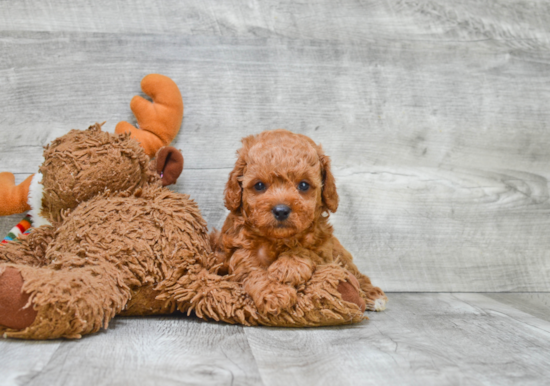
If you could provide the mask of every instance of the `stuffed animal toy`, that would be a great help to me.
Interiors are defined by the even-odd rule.
[[[106,327],[114,315],[150,315],[171,313],[177,309],[183,312],[195,312],[197,316],[224,322],[252,325],[298,325],[309,326],[353,323],[363,319],[357,286],[341,287],[349,278],[340,272],[312,278],[303,288],[294,306],[270,311],[259,310],[240,282],[230,275],[222,275],[223,263],[212,250],[205,222],[196,204],[186,195],[170,191],[165,186],[175,182],[183,168],[183,158],[177,150],[167,146],[178,132],[183,112],[181,95],[173,80],[156,74],[143,78],[142,90],[153,99],[153,103],[136,96],[130,104],[140,128],[124,122],[118,124],[114,134],[103,132],[99,123],[86,130],[73,130],[45,147],[44,161],[37,173],[16,186],[12,173],[0,173],[0,216],[30,210],[28,220],[16,233],[24,233],[0,246],[0,331],[6,337],[33,339],[78,338]],[[34,227],[31,233],[23,232],[31,223]]]
[[[131,107],[137,119],[140,130],[123,121],[116,126],[116,134],[104,133],[98,123],[85,131],[73,130],[45,147],[44,162],[37,173],[15,187],[12,173],[0,173],[0,214],[5,215],[30,210],[30,219],[35,227],[31,233],[0,247],[0,325],[5,336],[36,339],[64,337],[73,338],[96,331],[117,314],[140,315],[174,312],[176,304],[172,297],[155,298],[164,293],[164,288],[179,279],[182,273],[198,273],[208,266],[211,257],[206,225],[197,206],[188,196],[172,192],[162,186],[175,182],[183,167],[183,158],[176,149],[167,147],[179,130],[183,112],[181,94],[173,81],[161,75],[149,75],[142,80],[142,90],[153,99],[152,103],[138,96],[132,100]]]

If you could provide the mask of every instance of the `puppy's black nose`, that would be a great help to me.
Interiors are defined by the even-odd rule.
[[[289,216],[291,211],[291,208],[285,205],[280,204],[273,207],[272,212],[274,216],[278,221],[282,221],[286,220]]]

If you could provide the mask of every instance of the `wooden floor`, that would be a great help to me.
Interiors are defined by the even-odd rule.
[[[107,331],[75,341],[24,342],[11,340],[0,341],[0,385],[293,385],[545,385],[550,378],[550,294],[498,294],[446,293],[430,294],[394,293],[389,295],[391,307],[384,313],[369,313],[370,320],[354,326],[309,329],[260,328],[219,324],[181,315],[158,318],[116,318]]]
[[[132,96],[140,93],[139,80],[148,73],[168,74],[181,88],[186,110],[181,131],[174,143],[185,156],[185,170],[174,189],[194,197],[210,227],[220,227],[224,220],[223,191],[241,137],[267,129],[284,128],[313,137],[331,158],[341,204],[331,219],[341,243],[351,251],[359,268],[390,294],[388,311],[369,315],[371,320],[351,327],[307,329],[245,328],[178,316],[159,318],[115,318],[108,330],[76,341],[31,342],[0,339],[0,385],[445,385],[542,385],[550,383],[550,140],[550,6],[547,1],[433,0],[239,0],[135,0],[131,1],[45,0],[0,1],[0,170],[13,172],[18,182],[39,169],[43,145],[73,129],[104,121],[109,132],[120,119],[135,122],[128,105]],[[0,239],[24,216],[0,217]]]

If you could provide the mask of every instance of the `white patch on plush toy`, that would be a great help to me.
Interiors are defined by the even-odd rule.
[[[376,299],[374,303],[374,307],[375,311],[381,311],[385,310],[386,306],[386,300],[382,298],[378,298],[380,299]]]
[[[43,217],[39,214],[42,210],[43,184],[40,184],[42,177],[42,173],[36,173],[33,177],[29,189],[29,193],[27,203],[31,208],[29,214],[31,217],[33,227],[38,227],[42,225],[52,225],[47,219]]]

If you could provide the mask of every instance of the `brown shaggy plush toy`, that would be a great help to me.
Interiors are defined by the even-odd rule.
[[[219,321],[252,325],[311,326],[353,323],[363,319],[358,287],[346,271],[320,267],[306,284],[296,284],[298,293],[293,304],[259,308],[235,275],[223,275],[223,258],[212,251],[205,222],[196,204],[186,195],[170,191],[164,186],[174,182],[183,168],[183,158],[177,150],[167,147],[179,130],[183,112],[183,106],[178,88],[170,79],[160,75],[149,75],[142,80],[142,88],[153,100],[153,104],[138,96],[130,104],[141,129],[135,128],[124,122],[117,125],[116,134],[104,133],[97,124],[84,131],[74,130],[46,145],[41,171],[16,187],[12,173],[0,173],[0,216],[29,210],[35,229],[29,234],[0,246],[0,331],[7,337],[42,339],[63,337],[75,338],[104,329],[115,315],[150,315],[171,313],[176,309]]]
[[[183,158],[177,150],[165,146],[175,137],[181,123],[183,106],[178,88],[170,79],[160,75],[148,75],[142,82],[142,89],[153,98],[153,104],[140,97],[135,97],[131,104],[141,129],[131,128],[124,122],[118,125],[116,131],[123,132],[130,128],[132,133],[108,134],[97,124],[84,131],[74,130],[46,145],[41,171],[16,187],[11,173],[1,173],[0,204],[3,215],[30,209],[35,229],[28,235],[0,247],[0,330],[8,337],[43,339],[62,337],[75,338],[107,326],[110,319],[117,314],[142,315],[169,313],[175,310],[177,303],[166,288],[180,280],[183,286],[191,273],[203,282],[205,292],[209,284],[209,270],[215,263],[209,245],[206,225],[196,204],[185,195],[172,192],[162,186],[175,182],[183,167]],[[230,309],[237,315],[238,307],[230,307],[239,299],[239,293],[230,286],[217,285],[221,278],[212,276],[217,290],[210,293],[212,300],[218,295],[223,311],[209,304],[209,312],[225,316],[224,311]],[[179,302],[179,309],[186,311],[192,304]],[[146,152],[156,156],[152,162]],[[230,314],[228,321],[237,322]],[[200,309],[202,302],[193,305]],[[210,300],[203,296],[203,303]]]

